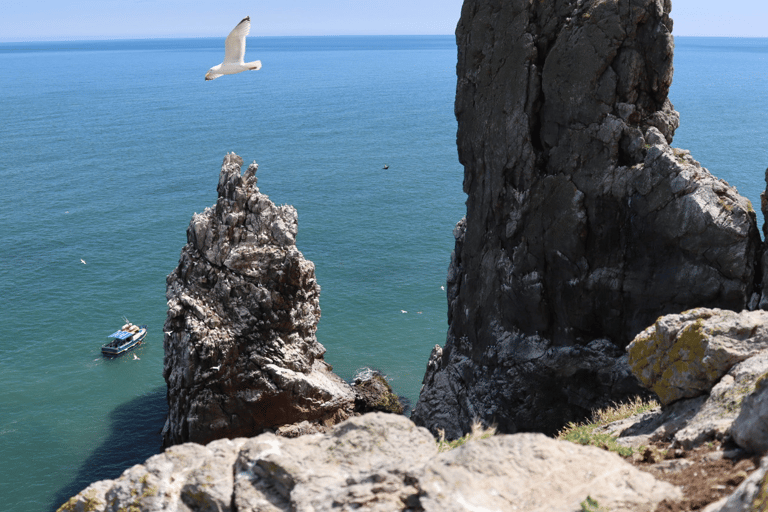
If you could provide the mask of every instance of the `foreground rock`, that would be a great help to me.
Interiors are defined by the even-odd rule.
[[[301,432],[311,431],[314,425],[330,425],[347,418],[354,407],[355,393],[323,360],[324,348],[314,336],[320,316],[319,291],[313,263],[303,258],[295,243],[298,228],[297,213],[292,206],[276,206],[258,189],[255,162],[241,175],[242,159],[233,153],[225,157],[220,174],[217,205],[193,217],[187,232],[188,243],[182,250],[178,266],[167,278],[168,313],[166,322],[164,376],[167,382],[169,413],[163,434],[165,446],[191,441],[205,444],[215,439],[248,436],[285,425],[305,422]]]
[[[739,413],[730,430],[731,435],[736,443],[748,451],[758,453],[768,453],[768,363],[757,380],[748,389],[752,392],[741,401]],[[767,352],[764,359],[768,359]]]
[[[499,436],[470,443],[452,451],[438,454],[434,437],[402,416],[374,413],[344,421],[325,435],[318,434],[289,439],[266,434],[250,439],[219,440],[204,446],[188,443],[171,448],[124,472],[121,478],[94,483],[62,506],[61,511],[100,511],[135,508],[144,511],[226,511],[353,510],[386,511],[403,510],[444,512],[474,510],[578,511],[587,498],[596,501],[602,509],[618,512],[651,512],[659,501],[679,499],[680,490],[636,469],[615,455],[596,448],[556,441],[539,434]]]
[[[734,366],[761,351],[768,349],[768,311],[744,311],[739,313],[717,309],[697,308],[683,313],[664,316],[637,336],[628,347],[629,365],[644,387],[653,390],[664,405],[682,398],[690,398],[709,393],[715,384]]]
[[[629,365],[643,385],[655,392],[663,405],[659,409],[605,426],[604,432],[618,436],[621,444],[636,447],[659,443],[672,443],[672,447],[690,450],[710,441],[724,441],[731,439],[748,452],[762,453],[768,450],[768,411],[765,378],[768,373],[768,311],[743,311],[739,313],[716,309],[698,308],[681,313],[661,317],[650,327],[638,335],[628,347]]]
[[[468,194],[466,218],[455,229],[456,244],[448,274],[449,330],[445,347],[431,358],[413,419],[434,431],[444,429],[449,437],[463,434],[475,416],[503,431],[532,430],[550,432],[638,389],[622,358],[628,341],[662,315],[701,306],[742,310],[753,297],[760,240],[752,205],[725,182],[714,177],[687,153],[669,146],[679,119],[667,97],[672,78],[673,44],[668,0],[568,0],[560,2],[503,2],[499,0],[465,0],[457,32],[458,53],[456,106],[459,158],[465,169],[464,190]]]
[[[740,447],[752,452],[762,452],[766,450],[754,449],[761,443],[768,443],[768,434],[763,427],[766,417],[760,415],[751,404],[763,402],[752,397],[762,389],[759,385],[768,371],[768,351],[762,351],[732,367],[705,395],[694,398],[683,399],[632,418],[607,425],[603,431],[619,437],[618,442],[626,446],[639,447],[659,443],[689,450],[711,441],[724,441],[732,436]],[[736,435],[737,417],[741,422],[743,433],[741,438]]]

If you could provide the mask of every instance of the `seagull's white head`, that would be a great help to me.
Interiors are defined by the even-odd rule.
[[[220,70],[223,64],[219,64],[209,69],[205,76],[205,80],[212,80],[221,76]]]

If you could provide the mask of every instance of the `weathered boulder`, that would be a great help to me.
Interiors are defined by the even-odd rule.
[[[387,412],[397,414],[403,414],[405,409],[398,396],[395,394],[385,376],[379,371],[368,368],[365,368],[357,372],[352,382],[352,386],[356,394],[355,405],[355,412],[363,413],[372,412]]]
[[[678,314],[665,315],[638,335],[627,348],[630,368],[644,386],[657,394],[662,404],[668,404],[678,399],[693,397],[709,393],[716,383],[735,365],[768,348],[768,311],[748,311],[736,312],[718,309],[697,308]]]
[[[415,473],[421,490],[419,498],[424,510],[459,512],[470,510],[520,510],[536,512],[585,510],[581,505],[589,498],[598,504],[600,510],[623,511],[653,511],[660,501],[680,499],[680,490],[669,484],[657,481],[649,474],[638,470],[613,453],[591,447],[555,440],[540,434],[517,434],[497,436],[469,443],[456,450],[445,453],[428,464],[423,471]]]
[[[617,441],[622,445],[638,447],[656,442],[670,443],[674,446],[690,450],[710,441],[717,440],[724,441],[733,431],[737,417],[750,417],[754,411],[746,413],[742,411],[756,385],[768,371],[768,351],[762,351],[734,366],[721,378],[707,394],[694,398],[680,399],[666,406],[649,411],[641,415],[607,425],[602,431],[619,436]],[[759,419],[755,426],[759,428]]]
[[[672,78],[673,42],[669,0],[565,0],[553,2],[465,0],[456,33],[458,50],[456,110],[459,158],[465,168],[464,191],[468,194],[466,216],[455,228],[456,243],[448,273],[449,332],[440,356],[432,357],[412,419],[420,424],[455,437],[468,430],[473,417],[496,424],[501,431],[536,430],[553,433],[564,424],[638,390],[621,359],[627,343],[659,316],[700,306],[742,310],[754,291],[760,238],[751,204],[726,183],[714,177],[687,153],[669,146],[679,119],[667,97]],[[616,350],[595,346],[596,340],[607,340]]]
[[[163,434],[165,446],[190,441],[202,443],[225,437],[231,438],[253,435],[288,424],[307,422],[311,424],[330,425],[347,418],[354,407],[355,393],[349,385],[333,373],[323,358],[325,350],[315,335],[320,316],[319,299],[320,288],[316,280],[313,263],[303,258],[295,243],[298,228],[297,213],[292,206],[277,206],[258,190],[256,174],[258,166],[254,163],[241,175],[242,159],[233,153],[224,158],[218,185],[218,199],[215,206],[193,216],[187,231],[188,242],[182,250],[178,266],[167,278],[168,313],[166,322],[164,376],[167,383],[169,412]]]
[[[471,442],[452,451],[438,454],[436,441],[429,433],[401,415],[370,413],[335,426],[326,434],[314,434],[291,439],[267,433],[250,439],[219,440],[203,446],[191,443],[175,446],[124,472],[117,480],[96,482],[61,506],[60,511],[100,511],[135,508],[144,511],[220,511],[359,510],[376,511],[419,510],[441,512],[476,510],[578,511],[587,497],[613,512],[650,511],[663,499],[679,499],[681,490],[631,466],[617,455],[592,447],[581,446],[535,434],[500,436]]]
[[[741,413],[744,401],[754,389],[761,376],[768,372],[768,352],[764,351],[736,365],[729,370],[712,389],[703,405],[685,426],[676,433],[673,439],[675,445],[689,450],[711,440],[718,440],[722,441],[732,434],[733,425],[737,417]]]
[[[215,441],[205,446],[189,443],[171,447],[161,454],[151,457],[143,464],[138,464],[128,469],[116,480],[105,480],[94,483],[59,508],[61,512],[88,512],[122,510],[151,511],[173,511],[206,510],[231,511],[232,491],[234,480],[233,468],[240,448],[247,439],[224,439]]]
[[[743,448],[751,452],[762,453],[768,452],[768,368],[764,368],[759,378],[755,381],[750,394],[745,397],[741,403],[739,413],[730,430],[731,435],[736,443]]]

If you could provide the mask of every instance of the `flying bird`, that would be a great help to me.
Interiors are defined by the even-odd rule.
[[[248,70],[259,70],[261,67],[261,60],[245,63],[244,58],[246,46],[246,37],[249,33],[250,29],[250,17],[246,17],[233,29],[226,39],[225,44],[225,54],[223,62],[209,69],[205,76],[205,80],[212,80],[224,75],[236,74]]]
[[[86,264],[85,260],[81,258],[80,260],[82,264]]]

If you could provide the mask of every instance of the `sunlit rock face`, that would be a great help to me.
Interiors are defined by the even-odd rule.
[[[568,421],[581,418],[591,409],[640,391],[626,364],[625,345],[659,316],[700,306],[740,310],[753,303],[760,241],[753,208],[736,190],[704,169],[685,151],[669,147],[679,119],[667,97],[673,74],[673,42],[669,0],[580,0],[536,1],[466,0],[456,32],[458,48],[456,111],[458,156],[465,169],[464,190],[467,194],[467,213],[455,230],[456,243],[448,274],[449,330],[445,347],[433,352],[412,419],[434,431],[442,428],[450,438],[463,434],[476,417],[505,431],[534,430],[552,433]]]
[[[164,374],[168,387],[169,414],[163,433],[165,446],[191,441],[205,444],[215,439],[254,435],[289,424],[305,422],[322,426],[332,425],[348,417],[354,407],[355,393],[349,385],[333,373],[323,358],[325,351],[315,335],[320,315],[319,298],[320,288],[316,280],[314,264],[304,258],[295,245],[299,216],[292,206],[277,206],[256,187],[256,163],[241,174],[242,159],[234,154],[225,156],[218,185],[218,199],[215,206],[193,216],[187,231],[188,242],[182,250],[178,266],[167,278],[168,313],[166,322]]]

